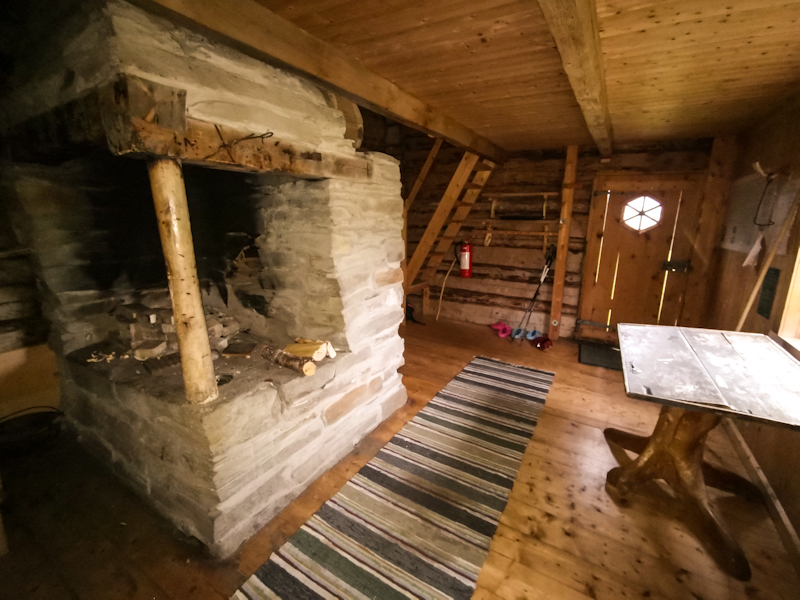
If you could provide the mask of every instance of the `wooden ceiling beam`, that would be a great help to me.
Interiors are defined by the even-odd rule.
[[[539,0],[539,4],[553,36],[562,59],[563,66],[592,137],[603,156],[609,156],[612,151],[613,134],[607,99],[605,76],[600,44],[595,0]]]
[[[497,162],[504,160],[504,150],[457,121],[347,56],[332,45],[313,36],[253,0],[133,0],[146,9],[201,28],[214,37],[220,36],[232,46],[252,56],[305,75],[321,85],[344,95],[359,104],[414,128],[424,131]]]

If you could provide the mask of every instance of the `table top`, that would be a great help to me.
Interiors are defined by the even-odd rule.
[[[767,422],[800,430],[800,363],[768,336],[761,334],[666,326],[619,324],[618,329],[626,391],[629,396],[662,404]]]

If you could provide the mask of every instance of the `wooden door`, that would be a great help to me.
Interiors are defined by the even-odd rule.
[[[701,175],[654,174],[650,175],[598,175],[595,182],[588,228],[586,262],[584,266],[579,319],[576,337],[613,343],[617,341],[615,329],[616,323],[662,324],[674,325],[679,323],[688,276],[680,263],[690,260],[696,232],[700,201],[702,196]]]

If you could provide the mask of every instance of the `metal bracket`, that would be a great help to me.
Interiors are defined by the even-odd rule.
[[[662,270],[666,271],[683,273],[687,273],[691,268],[691,260],[686,260],[684,261],[664,261],[662,264]]]
[[[607,330],[612,331],[616,331],[616,326],[610,326],[604,323],[596,322],[588,320],[579,319],[575,320],[577,325],[584,325],[601,328]]]

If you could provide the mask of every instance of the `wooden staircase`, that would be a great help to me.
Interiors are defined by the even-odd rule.
[[[453,243],[457,238],[461,228],[496,165],[489,160],[481,159],[477,154],[466,152],[461,161],[408,264],[406,272],[406,293],[412,293],[418,289],[427,287],[442,262],[448,255]],[[422,284],[412,285],[419,274]]]

